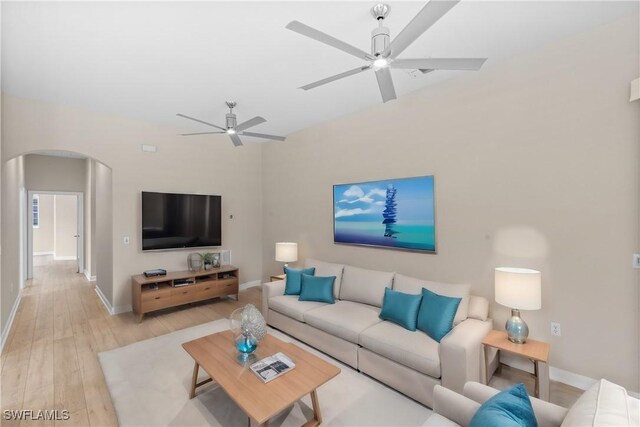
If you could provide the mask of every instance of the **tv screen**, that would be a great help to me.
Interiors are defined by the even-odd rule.
[[[142,192],[142,250],[154,250],[184,248],[221,246],[221,196],[148,192]]]

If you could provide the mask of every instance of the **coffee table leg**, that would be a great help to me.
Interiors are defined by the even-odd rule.
[[[314,420],[318,423],[314,425],[320,425],[322,422],[322,418],[318,399],[317,392],[318,391],[314,390],[310,393],[311,398],[314,416]]]
[[[199,365],[196,361],[195,363],[193,372],[191,388],[189,398],[192,399],[195,397],[195,392],[197,380],[199,369]]]

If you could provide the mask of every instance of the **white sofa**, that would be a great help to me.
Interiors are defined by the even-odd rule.
[[[461,392],[466,381],[480,381],[484,374],[483,354],[480,342],[493,326],[488,316],[488,301],[484,298],[469,295],[469,285],[446,284],[417,279],[390,272],[367,270],[351,266],[307,259],[304,267],[315,267],[315,276],[335,276],[334,292],[335,304],[299,301],[297,295],[284,295],[285,280],[263,284],[263,312],[268,324],[318,349],[432,408],[434,386],[439,384],[452,390]],[[420,294],[423,286],[438,294],[462,298],[454,319],[454,328],[438,343],[422,331],[410,331],[394,323],[379,318],[385,290],[388,287],[405,293]]]
[[[554,404],[531,397],[531,402],[537,422],[540,427],[580,427],[584,426],[603,427],[611,427],[636,426],[640,425],[640,401],[628,395],[623,387],[604,380],[600,380],[584,393],[571,407],[567,409]],[[439,386],[434,388],[434,413],[427,421],[425,426],[434,427],[467,427],[480,405],[500,391],[479,383],[470,382],[464,385],[464,391],[460,394]]]

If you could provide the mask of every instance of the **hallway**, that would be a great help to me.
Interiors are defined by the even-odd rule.
[[[193,305],[189,308],[163,310],[162,312],[148,315],[142,323],[137,323],[131,312],[110,316],[94,291],[94,282],[88,282],[82,274],[76,273],[76,261],[50,261],[34,267],[34,278],[28,282],[22,293],[22,299],[2,355],[1,387],[2,391],[2,410],[69,410],[70,419],[65,421],[56,421],[55,425],[101,426],[118,424],[117,420],[97,357],[97,353],[202,323],[227,317],[237,307],[249,303],[260,306],[261,288],[252,288],[241,292],[242,301],[238,303],[233,299],[217,299]],[[53,425],[53,421],[6,421],[3,416],[2,425]]]

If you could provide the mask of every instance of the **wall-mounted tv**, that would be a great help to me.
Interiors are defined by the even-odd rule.
[[[204,247],[221,246],[221,196],[149,192],[142,192],[142,251],[155,250]]]

